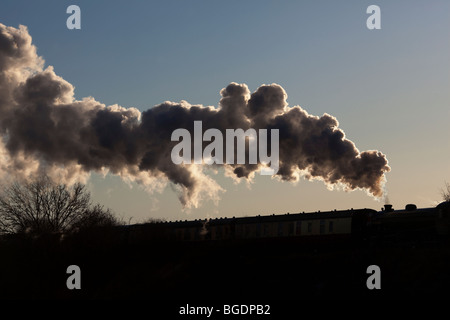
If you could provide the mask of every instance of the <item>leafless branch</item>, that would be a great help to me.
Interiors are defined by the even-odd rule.
[[[98,205],[92,206],[90,196],[84,185],[78,183],[70,187],[66,185],[53,183],[49,178],[44,176],[34,181],[26,183],[14,183],[8,186],[4,186],[0,193],[0,233],[6,233],[29,232],[37,233],[48,232],[66,232],[72,229],[97,225],[110,225],[117,224],[118,221],[109,209],[105,210],[102,206]]]

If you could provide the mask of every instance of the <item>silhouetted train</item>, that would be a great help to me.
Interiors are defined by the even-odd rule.
[[[363,239],[369,237],[412,236],[444,235],[449,233],[450,225],[450,202],[444,202],[435,207],[419,209],[414,205],[410,204],[406,206],[404,210],[393,210],[391,205],[387,205],[380,211],[366,208],[362,209],[322,212],[305,213],[244,217],[220,218],[201,220],[162,222],[124,226],[128,242],[133,243],[156,238],[177,241],[210,241],[270,238],[282,238],[295,237],[299,239],[315,240],[320,239]]]

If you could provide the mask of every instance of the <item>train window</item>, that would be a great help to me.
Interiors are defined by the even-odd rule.
[[[325,232],[325,222],[324,220],[320,220],[320,234],[326,233]]]
[[[331,234],[333,231],[333,226],[334,228],[333,223],[333,221],[329,221],[329,230],[328,230]]]
[[[269,228],[268,224],[264,224],[264,228],[263,232],[264,234],[262,235],[267,236],[269,235]]]
[[[278,236],[283,236],[283,223],[281,222],[279,222],[278,227]]]
[[[301,221],[297,221],[296,224],[296,235],[300,235],[301,233],[301,226],[302,222]]]
[[[291,237],[294,233],[294,223],[292,222],[290,222],[288,226],[288,233]]]
[[[311,233],[312,231],[312,222],[308,222],[308,232]]]
[[[240,234],[241,230],[240,229],[240,225],[236,225],[235,228],[235,233],[237,236],[237,238]]]

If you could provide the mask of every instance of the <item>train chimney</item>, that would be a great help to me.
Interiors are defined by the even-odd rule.
[[[394,211],[391,204],[385,204],[384,206],[385,212],[390,212]]]

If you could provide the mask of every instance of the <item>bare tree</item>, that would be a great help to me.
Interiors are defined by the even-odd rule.
[[[444,201],[450,201],[450,183],[446,182],[445,183],[445,188],[443,189],[441,189],[441,194]]]
[[[57,184],[53,182],[47,177],[43,176],[33,182],[21,183],[16,182],[10,185],[4,187],[0,195],[0,233],[9,233],[30,232],[34,233],[65,232],[70,230],[76,226],[84,226],[88,224],[88,221],[99,223],[103,214],[103,219],[109,218],[110,222],[114,222],[114,218],[110,212],[106,214],[102,207],[98,206],[91,207],[90,194],[82,184],[78,183],[70,187],[63,184]],[[97,214],[97,220],[93,219]]]
[[[116,218],[114,214],[109,208],[105,209],[104,207],[97,203],[96,205],[88,209],[77,222],[73,224],[73,227],[77,229],[87,229],[93,227],[109,227],[121,224],[123,224],[123,222]]]

